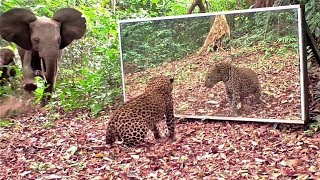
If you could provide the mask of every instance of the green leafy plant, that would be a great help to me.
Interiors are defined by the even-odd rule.
[[[316,116],[318,117],[315,117],[315,122],[314,122],[310,124],[309,125],[309,129],[304,132],[308,135],[311,135],[320,130],[320,116]]]
[[[12,121],[11,121],[7,119],[2,119],[4,120],[0,120],[0,127],[3,128],[9,128],[15,125],[14,124]]]
[[[304,1],[306,0],[301,0],[303,4],[304,2],[305,4],[305,10],[306,20],[309,26],[310,30],[315,36],[315,37],[319,38],[320,36],[320,8],[319,1],[317,0],[312,0]]]
[[[37,88],[34,92],[34,94],[36,98],[35,97],[35,101],[38,105],[40,103],[41,99],[45,94],[44,89],[46,88],[45,83],[45,81],[41,78],[37,76],[36,78],[35,76],[36,85],[37,83]]]
[[[47,121],[40,124],[45,128],[49,128],[54,127],[54,122],[52,121]]]
[[[51,169],[55,168],[55,165],[51,163],[35,162],[30,165],[30,169],[31,169],[38,172],[45,171],[47,171]]]
[[[166,62],[168,59],[172,60],[179,59],[195,52],[201,47],[210,29],[210,17],[203,17],[199,19],[190,19],[186,20],[184,19],[168,21],[161,21],[134,23],[128,23],[121,26],[122,36],[123,58],[124,63],[132,63],[138,65],[139,68],[143,69],[154,66],[160,63]],[[199,38],[193,38],[195,37],[201,37]],[[157,31],[153,30],[157,29]]]
[[[292,49],[297,52],[299,43],[298,44],[297,31],[297,23],[295,18],[297,12],[293,11],[287,11],[283,10],[276,13],[266,12],[259,12],[243,15],[237,15],[229,21],[234,21],[235,27],[237,27],[232,34],[233,34],[232,44],[238,47],[249,46],[253,46],[259,44],[263,44],[267,45],[276,42],[282,45]]]

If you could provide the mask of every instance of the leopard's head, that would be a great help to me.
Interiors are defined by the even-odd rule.
[[[216,65],[207,71],[207,75],[206,76],[204,85],[209,88],[211,88],[216,84],[221,81],[225,81],[224,82],[228,81],[229,77],[229,72],[231,69],[232,64],[222,62],[217,64]]]
[[[163,75],[159,76],[156,76],[150,79],[150,80],[145,90],[145,92],[157,91],[166,94],[170,94],[172,92],[173,88],[174,77],[167,76]]]

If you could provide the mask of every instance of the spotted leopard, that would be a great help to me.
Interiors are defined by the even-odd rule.
[[[122,140],[124,146],[131,147],[143,142],[146,134],[149,129],[153,131],[155,139],[160,139],[161,137],[158,129],[157,124],[160,120],[164,119],[164,114],[165,116],[169,134],[169,138],[174,138],[175,134],[175,125],[173,111],[173,102],[171,93],[173,89],[173,83],[174,79],[166,76],[157,76],[150,80],[147,86],[142,94],[126,102],[115,111],[108,124],[106,135],[106,143],[111,144],[118,140]]]
[[[237,115],[241,113],[237,106],[240,101],[242,106],[244,98],[252,94],[255,96],[256,103],[264,103],[261,99],[261,87],[256,72],[251,69],[242,67],[238,67],[234,66],[229,63],[222,62],[218,63],[210,69],[208,71],[205,80],[205,86],[211,88],[216,84],[221,81],[225,84],[227,96],[231,105],[232,110],[232,114]]]

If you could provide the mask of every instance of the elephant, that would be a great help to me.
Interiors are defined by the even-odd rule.
[[[7,48],[2,48],[4,49],[0,49],[0,71],[2,71],[2,72],[0,76],[0,85],[4,85],[6,81],[7,81],[9,77],[13,77],[16,75],[16,71],[11,67],[15,66],[15,64],[14,59],[15,55],[13,51]]]
[[[35,76],[41,76],[45,81],[46,87],[44,91],[45,93],[41,100],[40,105],[42,107],[48,104],[55,86],[58,68],[58,63],[62,56],[62,50],[70,44],[74,40],[82,38],[86,31],[86,20],[78,10],[71,8],[63,8],[54,13],[53,18],[42,17],[38,17],[32,12],[26,9],[20,8],[14,8],[0,15],[0,34],[5,41],[14,42],[17,46],[18,52],[22,62],[22,68],[23,76],[22,85],[23,89],[29,92],[32,92],[38,88],[35,81]]]

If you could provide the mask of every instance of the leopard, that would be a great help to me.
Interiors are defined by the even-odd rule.
[[[106,144],[112,144],[118,140],[122,141],[122,147],[133,147],[143,143],[148,130],[152,131],[156,140],[161,138],[159,130],[157,126],[158,123],[165,118],[166,123],[168,130],[168,137],[173,140],[175,137],[175,125],[173,109],[173,100],[172,95],[174,78],[164,75],[160,75],[150,79],[143,93],[123,103],[119,108],[115,110],[108,123],[106,134]]]
[[[229,100],[229,104],[231,105],[231,115],[241,115],[241,108],[244,102],[244,98],[252,94],[255,98],[255,103],[260,104],[264,104],[261,98],[261,85],[259,81],[257,73],[253,70],[249,68],[241,67],[237,67],[227,62],[220,62],[217,63],[207,71],[204,84],[206,87],[211,88],[219,82],[223,82],[226,88],[226,93]],[[239,103],[242,105],[238,108]]]

